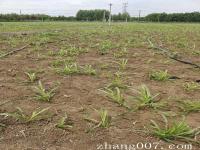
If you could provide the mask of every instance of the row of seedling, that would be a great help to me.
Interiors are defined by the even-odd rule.
[[[167,81],[173,79],[180,79],[177,77],[173,76],[169,74],[167,70],[164,71],[160,70],[158,71],[153,71],[149,74],[149,78],[152,80],[159,81]],[[187,91],[190,92],[188,91],[193,91],[200,90],[200,84],[196,82],[190,82],[183,84],[183,88]]]
[[[196,140],[196,138],[200,133],[200,127],[194,128],[190,127],[185,120],[185,117],[183,117],[183,120],[179,121],[175,120],[171,123],[169,123],[168,118],[164,115],[163,114],[161,115],[163,118],[163,123],[158,123],[158,122],[154,120],[150,120],[150,126],[146,126],[145,124],[145,129],[139,130],[136,129],[137,132],[144,132],[150,135],[152,135],[161,139],[162,140],[169,142],[173,142],[174,140],[178,140],[182,141],[189,142],[197,144],[200,144],[200,142]],[[99,109],[101,110],[95,110],[99,115],[99,119],[89,118],[91,117],[85,117],[85,120],[92,123],[93,125],[86,131],[89,132],[90,132],[97,128],[101,127],[102,128],[107,128],[111,126],[112,124],[113,117],[111,115],[110,116],[108,111],[104,109]]]
[[[17,106],[17,110],[13,112],[10,112],[0,113],[0,116],[3,116],[5,119],[9,117],[15,119],[15,120],[21,122],[19,123],[23,123],[27,124],[33,122],[39,121],[46,120],[52,116],[52,112],[51,114],[49,111],[50,108],[46,108],[42,109],[39,108],[29,113],[23,112],[25,111],[18,107]],[[73,123],[69,117],[65,114],[64,116],[59,119],[58,120],[54,127],[57,127],[63,129],[69,129],[73,127]],[[6,125],[4,124],[2,124],[2,127],[6,127]]]
[[[69,57],[73,56],[77,56],[83,53],[87,53],[88,51],[88,49],[79,47],[74,46],[76,45],[71,45],[71,46],[66,48],[62,48],[58,51],[50,51],[48,54],[51,56],[60,56],[62,57],[67,56],[71,56]]]
[[[120,74],[118,73],[117,73],[112,80],[110,84],[109,84],[104,88],[100,90],[103,93],[112,101],[116,103],[129,109],[139,109],[148,107],[154,109],[163,108],[168,105],[166,104],[168,103],[162,102],[158,99],[159,94],[152,94],[148,87],[146,85],[142,85],[138,90],[132,89],[130,85],[129,87],[122,78]],[[200,110],[200,101],[196,101],[182,100],[177,107],[182,109],[180,110],[184,112],[184,113],[195,112],[199,112]],[[137,93],[137,96],[125,96],[124,91],[124,90],[129,89],[135,93]],[[128,105],[128,100],[134,102],[135,102],[136,99],[136,106],[135,108]]]
[[[91,66],[93,65],[89,65],[81,66],[76,63],[71,63],[73,64],[67,64],[62,68],[55,68],[55,69],[58,74],[65,75],[72,75],[76,74],[81,75],[96,75],[96,70]]]

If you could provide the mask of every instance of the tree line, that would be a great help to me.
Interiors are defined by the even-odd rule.
[[[190,13],[173,13],[169,14],[165,13],[156,13],[150,14],[145,17],[145,21],[160,22],[200,22],[200,13],[198,12],[194,12]]]
[[[43,14],[14,14],[16,13],[8,14],[0,14],[0,20],[1,22],[16,21],[108,21],[109,19],[110,12],[106,10],[101,9],[98,9],[94,10],[79,10],[74,18],[74,16],[67,17],[65,16],[51,16]],[[165,13],[154,13],[147,15],[148,16],[137,18],[139,17],[132,17],[127,13],[121,13],[112,15],[112,21],[138,21],[157,22],[200,22],[200,12],[194,12],[190,13],[173,13],[169,14]]]
[[[11,14],[0,14],[0,22],[10,22],[25,21],[75,21],[76,19],[77,18],[72,16],[70,17],[61,16],[55,17],[57,16],[51,16],[43,14],[20,14],[22,15],[13,13]]]

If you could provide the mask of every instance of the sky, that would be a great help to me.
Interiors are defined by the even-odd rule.
[[[113,3],[112,9],[112,13],[115,13],[122,12],[122,5],[124,2],[128,2],[128,6],[127,10],[131,15],[132,16],[137,16],[140,9],[141,11],[142,16],[144,16],[150,13],[159,12],[165,12],[169,13],[176,12],[187,12],[200,11],[200,0],[0,0],[0,13],[20,13],[21,9],[21,12],[27,14],[38,13],[42,13],[55,16],[61,15],[68,16],[74,16],[78,10],[83,9],[109,9],[109,3]]]

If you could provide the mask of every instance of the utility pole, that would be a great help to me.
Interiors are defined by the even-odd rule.
[[[103,22],[106,22],[106,11],[104,11],[103,18]]]
[[[141,14],[141,10],[139,10],[138,22],[139,21],[140,23]]]
[[[20,10],[20,16],[22,13],[21,8]]]
[[[110,3],[109,5],[110,9],[109,22],[109,27],[111,24],[111,20],[112,16],[111,12],[112,14],[112,5],[114,4]]]
[[[126,23],[128,20],[127,16],[128,18],[127,14],[128,15],[127,11],[128,3],[123,3],[123,14],[127,15],[126,16]]]

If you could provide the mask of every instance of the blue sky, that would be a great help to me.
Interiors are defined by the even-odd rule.
[[[43,13],[51,15],[63,15],[68,16],[75,15],[78,10],[81,9],[108,9],[108,3],[113,3],[113,13],[117,13],[122,11],[122,3],[124,2],[128,2],[128,7],[127,9],[129,13],[133,16],[137,15],[139,10],[142,10],[142,15],[145,15],[149,13],[158,12],[183,12],[200,11],[200,0],[0,0],[0,13],[10,13],[12,12],[19,13],[21,8],[23,14],[24,13]]]

